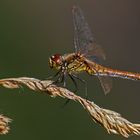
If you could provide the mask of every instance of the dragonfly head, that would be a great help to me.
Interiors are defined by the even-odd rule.
[[[63,59],[61,55],[59,54],[54,54],[56,55],[52,55],[49,59],[49,64],[50,68],[54,68],[59,70],[61,67],[63,63]]]

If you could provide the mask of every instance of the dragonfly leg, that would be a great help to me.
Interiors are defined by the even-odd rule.
[[[74,78],[82,82],[85,86],[85,93],[87,99],[88,95],[87,92],[88,94],[87,87],[87,82],[83,79],[79,78],[77,75],[71,74],[71,76],[75,82],[76,88],[77,86],[77,84],[75,80],[74,79]],[[78,89],[78,88],[77,87],[77,89]]]
[[[58,74],[58,78],[54,81],[55,84],[59,83],[63,83],[63,85],[64,85],[63,81],[64,83],[64,74],[62,72]]]
[[[70,99],[67,99],[62,106],[63,107],[65,107],[69,102],[70,104]]]
[[[62,73],[62,69],[60,70],[54,75],[47,78],[48,79],[55,79],[53,78],[57,77],[57,79],[47,86],[49,86],[53,84],[63,83],[63,87],[66,87],[66,74],[67,74],[64,70]],[[69,103],[70,99],[65,100],[67,101],[61,106],[63,107],[67,105]]]
[[[65,70],[62,74],[63,74],[62,77],[63,87],[66,87],[66,76],[67,74]]]
[[[24,88],[20,85],[19,86],[20,88],[19,93],[23,93],[24,92]]]
[[[63,73],[62,78],[63,86],[66,87],[66,74],[68,73],[64,72]],[[69,100],[68,98],[62,106],[63,107],[64,107],[70,102],[70,98]]]
[[[78,88],[78,87],[73,75],[71,74],[69,74],[70,79],[71,79],[74,84],[75,88],[74,92],[77,92]]]
[[[47,86],[49,86],[53,84],[55,84],[62,83],[64,80],[64,73],[63,75],[62,71],[58,71],[55,75],[50,78],[52,79],[56,77],[58,78],[52,82],[52,83]]]
[[[52,76],[47,77],[46,80],[54,79],[55,77],[59,76],[59,75],[61,72],[61,70],[60,70]]]

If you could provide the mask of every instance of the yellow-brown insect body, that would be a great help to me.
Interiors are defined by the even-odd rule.
[[[102,76],[118,77],[121,78],[135,80],[140,80],[140,75],[139,73],[135,73],[131,72],[117,70],[102,66],[103,65],[98,64],[93,61],[91,61],[82,55],[83,54],[77,53],[70,53],[72,54],[67,54],[63,56],[57,54],[52,56],[50,59],[49,63],[51,68],[54,68],[58,70],[62,70],[62,71],[70,74],[75,73],[86,72],[91,75]]]
[[[49,62],[49,64],[51,68],[56,68],[54,69],[60,70],[60,69],[64,70],[68,73],[78,73],[84,71],[88,70],[87,69],[87,63],[85,62],[85,58],[81,55],[76,53],[72,53],[70,54],[66,54],[63,56],[56,54],[50,57]]]
[[[71,53],[73,54],[64,55],[64,60],[66,61],[67,65],[67,72],[70,73],[75,73],[86,72],[91,75],[95,75],[99,70],[101,72],[102,70],[100,68],[101,66],[94,62],[89,60],[79,53],[75,54],[77,53]]]
[[[85,58],[81,56],[83,55],[73,53],[72,54],[64,55],[64,60],[66,61],[67,65],[67,72],[70,73],[77,73],[81,72],[86,71],[86,64],[84,59]]]

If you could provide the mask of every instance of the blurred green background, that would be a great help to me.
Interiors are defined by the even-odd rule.
[[[131,71],[140,72],[140,53],[140,1],[136,0],[71,0],[1,0],[0,5],[0,74],[1,78],[16,77],[25,76],[44,79],[55,73],[48,67],[48,57],[55,53],[68,53],[74,51],[73,42],[73,27],[71,9],[74,4],[78,4],[82,9],[87,20],[95,36],[97,41],[104,49],[107,55],[107,60],[106,65],[114,68]],[[13,119],[10,132],[8,135],[0,136],[0,139],[7,140],[40,140],[38,139],[59,140],[78,140],[76,139],[85,140],[97,140],[123,140],[123,137],[115,135],[110,135],[100,126],[94,123],[88,115],[80,105],[74,102],[70,102],[65,108],[61,107],[66,100],[59,98],[54,99],[46,95],[36,93],[27,89],[19,90],[11,90],[3,88],[0,88],[0,113],[4,114]],[[133,122],[140,123],[140,82],[118,79],[113,79],[113,88],[110,94],[105,96],[96,77],[91,77],[86,74],[82,74],[81,77],[88,81],[88,97],[100,106],[106,108],[116,111],[122,114],[124,117]],[[80,89],[77,94],[84,96],[84,88]],[[140,137],[136,136],[131,136],[129,140],[139,140]],[[83,87],[80,82],[78,86]]]

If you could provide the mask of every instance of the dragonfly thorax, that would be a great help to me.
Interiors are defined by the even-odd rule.
[[[63,63],[63,57],[59,54],[54,54],[56,55],[52,55],[49,59],[49,66],[52,68],[58,69],[58,70],[62,67]]]
[[[62,56],[63,55],[58,54],[52,55],[49,59],[49,66],[52,68],[56,68],[54,69],[61,70],[62,72],[71,73],[75,73],[79,72],[78,73],[82,71],[86,71],[87,67],[85,63],[85,58],[79,53],[72,53],[70,54],[66,54]]]

